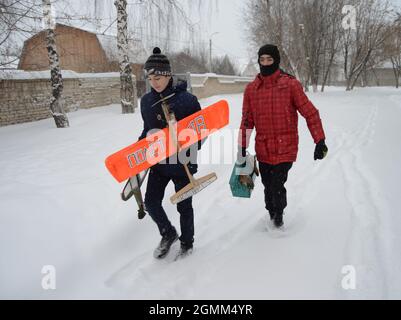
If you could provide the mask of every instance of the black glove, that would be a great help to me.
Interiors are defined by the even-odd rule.
[[[325,158],[328,152],[328,149],[325,143],[325,142],[324,138],[323,140],[319,141],[316,145],[314,153],[314,160],[321,160]]]

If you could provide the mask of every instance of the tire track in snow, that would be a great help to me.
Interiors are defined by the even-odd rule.
[[[362,161],[361,149],[365,147],[371,143],[374,135],[378,113],[378,104],[376,102],[364,127],[358,132],[348,135],[347,139],[343,139],[344,143],[342,154],[339,160],[344,181],[345,191],[346,198],[351,205],[351,228],[348,241],[349,245],[347,252],[347,261],[356,268],[357,284],[357,289],[363,289],[347,293],[350,298],[387,298],[387,275],[384,255],[386,250],[384,243],[385,240],[380,236],[382,221],[380,214],[384,210],[381,210],[381,202],[375,191],[375,183],[367,173],[368,172]]]
[[[386,270],[389,268],[382,262],[386,260],[386,256],[389,252],[385,244],[386,238],[381,236],[383,222],[380,214],[383,210],[383,204],[378,195],[375,179],[365,169],[361,157],[360,150],[370,144],[375,134],[375,130],[378,113],[378,103],[372,109],[362,129],[346,133],[340,128],[334,130],[341,136],[333,141],[336,145],[329,152],[329,157],[317,165],[310,165],[306,173],[299,178],[294,185],[290,185],[290,189],[297,189],[301,186],[302,193],[296,193],[292,201],[297,204],[288,216],[287,226],[302,224],[298,229],[303,228],[306,224],[308,214],[304,209],[316,196],[317,187],[334,169],[338,165],[344,179],[345,195],[352,208],[352,214],[351,218],[352,224],[348,242],[350,247],[345,250],[347,254],[346,261],[367,261],[367,267],[357,268],[357,280],[360,284],[364,283],[368,287],[360,293],[364,297],[372,298],[379,296],[385,298],[387,294],[388,283]],[[380,283],[380,288],[375,287]],[[341,279],[337,282],[341,284]]]
[[[324,182],[331,173],[337,169],[333,168],[337,165],[337,160],[341,153],[341,149],[343,144],[343,140],[334,139],[331,144],[328,156],[323,161],[319,162],[310,163],[293,183],[290,175],[287,185],[287,189],[289,190],[289,196],[294,198],[288,200],[289,205],[285,211],[287,216],[286,229],[292,234],[300,232],[306,227],[309,213],[305,210],[313,200],[315,200],[318,195],[317,190],[319,190],[321,183]],[[341,132],[341,129],[332,128],[332,130]],[[292,204],[296,204],[292,210],[291,208]],[[298,170],[295,163],[294,170]],[[297,192],[293,192],[292,190],[297,190]]]

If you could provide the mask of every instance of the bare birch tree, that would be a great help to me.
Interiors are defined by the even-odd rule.
[[[0,0],[0,66],[4,67],[8,67],[18,62],[22,46],[23,39],[31,36],[40,30],[38,27],[42,17],[42,11],[37,11],[37,4],[34,0],[30,1],[26,0]]]
[[[297,38],[296,39],[289,37],[290,33],[298,29],[299,25],[296,20],[292,19],[297,14],[294,14],[294,2],[289,0],[278,1],[276,0],[251,0],[247,2],[244,12],[244,23],[248,36],[250,42],[255,50],[264,44],[270,43],[277,45],[280,50],[282,58],[282,64],[285,69],[299,77],[301,68],[299,58],[294,59],[295,51],[299,54],[302,44],[301,39]]]
[[[392,14],[390,10],[390,6],[387,0],[382,1],[378,0],[355,0],[350,2],[356,9],[356,30],[349,29],[343,32],[342,39],[342,43],[344,67],[344,73],[346,81],[346,90],[348,91],[353,89],[361,75],[366,69],[375,52],[381,48],[386,40],[391,34],[393,30],[388,26],[392,24]]]
[[[322,79],[321,91],[324,92],[325,87],[328,83],[329,77],[331,72],[334,67],[337,58],[341,51],[340,48],[341,42],[342,22],[343,17],[342,14],[342,9],[344,5],[344,0],[339,0],[335,1],[329,1],[328,5],[332,8],[328,11],[327,22],[327,32],[325,36],[325,44],[324,63],[322,69],[323,70]]]
[[[119,54],[120,74],[120,94],[122,109],[122,114],[129,113],[133,113],[135,108],[137,107],[136,94],[134,88],[132,77],[132,71],[129,59],[128,52],[128,38],[127,15],[126,6],[127,8],[127,0],[116,0],[114,3],[117,9],[117,45]]]
[[[57,128],[64,128],[69,127],[69,123],[68,118],[64,110],[63,105],[64,103],[62,95],[63,87],[63,82],[57,50],[55,38],[55,22],[52,13],[52,9],[50,0],[42,0],[44,25],[46,30],[46,44],[50,65],[51,79],[52,95],[50,101],[50,107],[51,113],[55,121]]]
[[[399,24],[393,26],[394,29],[391,36],[387,39],[384,45],[384,56],[391,62],[395,80],[395,86],[397,89],[400,87],[401,67],[401,23],[397,23]]]
[[[308,68],[308,73],[314,92],[318,91],[318,83],[322,84],[321,90],[323,91],[328,79],[329,74],[335,62],[335,57],[339,50],[341,22],[341,10],[343,1],[317,0],[305,0],[297,2],[303,23],[301,28],[304,42],[304,50],[307,52],[306,61]]]
[[[347,84],[347,90],[352,90],[360,77],[376,64],[380,59],[379,54],[385,40],[394,32],[390,26],[394,25],[395,15],[388,0],[351,0],[346,2],[342,0],[335,1],[323,0],[300,0],[296,1],[286,0],[248,0],[244,15],[247,26],[248,39],[255,48],[268,42],[278,45],[283,57],[283,66],[303,82],[306,90],[310,82],[315,92],[321,82],[323,91],[328,82],[331,73],[335,65],[339,62],[343,63],[343,70]],[[357,14],[355,18],[357,28],[342,29],[343,15],[342,10],[346,4],[355,7]]]

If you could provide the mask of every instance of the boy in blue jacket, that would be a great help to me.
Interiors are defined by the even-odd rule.
[[[172,180],[177,192],[189,183],[184,167],[180,162],[181,157],[175,156],[153,166],[150,171],[145,196],[145,207],[149,214],[156,224],[162,237],[161,241],[154,251],[154,258],[159,259],[166,257],[172,244],[179,239],[182,244],[177,259],[192,253],[194,238],[194,215],[191,197],[177,204],[177,210],[180,215],[181,236],[179,238],[175,228],[170,222],[164,209],[162,203],[167,185]],[[146,62],[144,68],[151,86],[151,91],[143,96],[141,100],[141,113],[144,124],[144,129],[139,139],[146,138],[149,131],[168,127],[161,105],[161,99],[168,97],[167,102],[178,121],[202,109],[196,97],[187,91],[187,85],[185,81],[177,82],[173,80],[170,63],[167,57],[161,53],[160,48],[154,48],[153,53]],[[191,174],[197,173],[196,157],[191,153],[191,160],[187,164]],[[200,148],[200,143],[194,148]]]

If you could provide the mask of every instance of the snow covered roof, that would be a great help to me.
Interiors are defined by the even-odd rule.
[[[237,60],[237,64],[238,70],[240,74],[244,74],[243,73],[251,62],[252,62],[252,59],[246,58],[238,58]]]
[[[223,75],[219,75],[214,73],[196,74],[192,74],[191,72],[191,86],[194,88],[204,87],[204,86],[206,82],[209,78],[215,78],[217,79],[219,83],[226,84],[231,84],[244,82],[247,83],[251,82],[254,78],[252,77],[235,76]]]
[[[241,75],[243,76],[250,77],[254,77],[259,73],[258,69],[258,64],[252,61],[249,61],[249,62],[242,71],[241,69]]]
[[[376,68],[390,69],[393,69],[393,65],[391,61],[387,61],[385,62],[381,65]]]

